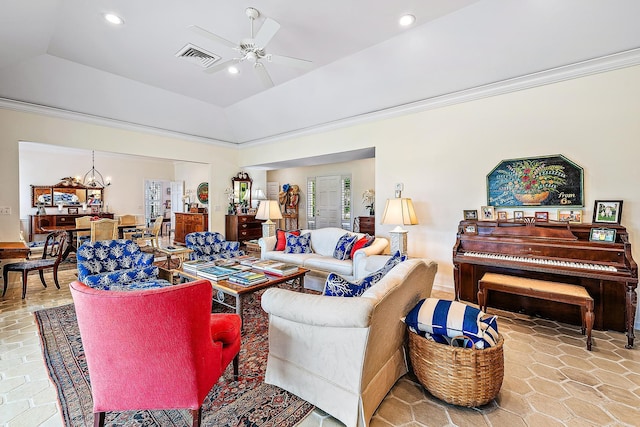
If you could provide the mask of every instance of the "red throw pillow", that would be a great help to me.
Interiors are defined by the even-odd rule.
[[[357,250],[362,248],[367,247],[372,244],[376,237],[366,234],[353,245],[350,255],[350,257],[352,260],[354,255]]]
[[[273,250],[280,251],[284,251],[286,246],[286,240],[285,233],[289,233],[293,234],[297,236],[300,236],[300,230],[288,231],[283,230],[281,229],[277,229],[276,232],[276,242],[275,249]]]

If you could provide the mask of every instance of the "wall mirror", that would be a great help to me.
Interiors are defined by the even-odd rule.
[[[99,188],[87,187],[82,184],[75,181],[63,181],[59,183],[51,186],[43,186],[31,185],[32,193],[32,206],[37,207],[39,203],[46,207],[52,207],[60,205],[67,207],[79,206],[85,203],[89,205],[99,205],[103,203],[103,188]]]
[[[252,180],[246,172],[239,172],[238,175],[232,178],[232,185],[234,192],[234,203],[251,207],[251,192]]]

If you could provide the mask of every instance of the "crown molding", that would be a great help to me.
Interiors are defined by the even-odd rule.
[[[283,132],[265,137],[244,141],[229,141],[205,137],[108,118],[5,98],[0,98],[0,108],[38,114],[132,131],[150,133],[155,135],[221,146],[238,148],[251,147],[343,128],[366,123],[439,108],[528,89],[628,67],[640,65],[640,48],[629,50],[530,74],[446,94],[411,102],[315,125]]]
[[[218,139],[210,138],[144,125],[84,113],[31,103],[0,97],[0,108],[8,109],[22,112],[33,113],[68,120],[73,120],[95,125],[111,127],[129,131],[148,133],[164,137],[174,138],[196,142],[217,145],[227,147],[237,147],[237,143]]]
[[[630,50],[546,70],[438,96],[419,100],[375,111],[365,113],[317,125],[286,132],[279,134],[240,143],[243,147],[247,147],[324,132],[366,123],[439,108],[528,89],[624,68],[640,65],[640,48]]]

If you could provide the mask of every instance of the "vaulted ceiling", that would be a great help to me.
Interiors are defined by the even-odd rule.
[[[108,119],[115,124],[148,127],[214,143],[239,144],[271,139],[378,113],[519,78],[623,54],[629,58],[623,65],[636,65],[640,47],[639,0],[325,0],[320,2],[264,0],[178,0],[3,0],[0,16],[0,106],[15,108],[37,108],[50,113],[78,113],[78,117]],[[274,85],[265,85],[249,59],[238,62],[239,74],[231,75],[225,69],[209,74],[201,62],[175,56],[189,44],[216,57],[210,68],[243,55],[229,46],[251,37],[251,23],[244,10],[254,6],[260,14],[253,23],[257,40],[265,22],[273,34],[264,52],[312,61],[308,69],[261,59]],[[400,15],[411,12],[417,21],[406,29],[397,25]],[[109,11],[123,17],[125,25],[113,26],[102,18]],[[194,24],[232,43],[192,30]],[[280,25],[276,32],[273,21]]]

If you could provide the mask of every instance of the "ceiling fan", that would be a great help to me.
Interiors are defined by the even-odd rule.
[[[268,88],[275,86],[264,65],[263,61],[271,62],[301,68],[308,68],[313,65],[311,61],[279,55],[272,54],[265,51],[265,48],[280,28],[280,24],[274,20],[267,17],[255,37],[253,25],[255,20],[260,16],[260,12],[256,8],[248,7],[245,12],[250,21],[251,29],[250,37],[242,40],[237,44],[195,25],[188,27],[195,33],[229,47],[239,52],[241,56],[220,63],[203,70],[208,73],[215,73],[243,61],[247,61],[253,64],[253,68],[265,87]]]

